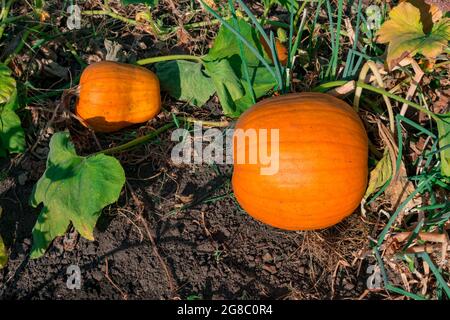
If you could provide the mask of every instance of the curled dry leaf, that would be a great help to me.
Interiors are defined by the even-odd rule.
[[[389,198],[392,208],[395,209],[415,190],[412,182],[408,180],[406,169],[402,160],[398,169],[398,172],[396,166],[395,166],[398,154],[398,147],[392,134],[386,126],[378,120],[378,126],[380,135],[388,151],[389,156],[392,168],[392,179],[385,191],[385,195]],[[421,203],[419,198],[414,198],[406,204],[403,209],[403,213],[408,211]],[[403,214],[400,214],[398,220],[402,219]]]
[[[178,40],[178,44],[183,45],[188,45],[192,40],[191,36],[190,35],[183,27],[179,27],[176,33],[177,35]]]
[[[342,99],[343,98],[350,94],[354,92],[356,87],[356,83],[354,80],[350,80],[352,81],[349,81],[343,85],[339,87],[332,89],[326,93]]]
[[[450,241],[448,236],[446,232],[442,233],[434,232],[419,232],[416,239],[424,241],[429,242],[439,243],[439,245],[421,244],[416,244],[408,248],[406,252],[413,253],[423,252],[432,253],[441,250],[441,255],[442,261],[445,261],[447,254],[447,252],[450,248]],[[398,243],[405,242],[412,234],[412,232],[402,232],[393,236],[392,240]]]
[[[111,41],[107,39],[104,40],[104,44],[106,51],[106,55],[105,60],[110,61],[119,61],[119,55],[122,48],[122,45],[114,41]]]

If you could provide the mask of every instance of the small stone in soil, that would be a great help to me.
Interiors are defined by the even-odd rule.
[[[21,174],[18,177],[18,181],[19,185],[25,185],[25,184],[28,179],[28,175],[26,172]]]
[[[353,290],[355,287],[352,283],[349,282],[345,284],[344,288],[349,291]]]
[[[197,250],[203,252],[214,252],[215,250],[215,248],[211,243],[207,242],[206,243],[202,243],[197,246]]]
[[[262,258],[263,262],[267,262],[265,263],[273,261],[273,258],[270,253],[268,253],[268,252],[264,254]]]
[[[92,276],[94,280],[95,279],[97,281],[101,281],[103,279],[103,275],[102,272],[98,271],[94,271],[96,272],[93,272]]]
[[[277,272],[277,271],[276,267],[266,264],[264,264],[262,268],[264,268],[262,269],[272,274],[278,273]]]

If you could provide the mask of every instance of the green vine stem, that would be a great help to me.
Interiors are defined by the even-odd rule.
[[[139,22],[134,19],[128,18],[114,12],[108,8],[104,10],[86,10],[81,12],[82,15],[86,15],[90,16],[97,15],[105,15],[128,24],[135,26],[142,25],[146,24]],[[150,27],[152,33],[158,37],[170,33],[171,30],[162,30],[153,20],[149,14],[146,21]]]
[[[183,25],[184,30],[190,30],[198,28],[206,27],[220,24],[221,22],[220,20],[216,19],[212,19],[208,21],[193,22],[193,23]],[[276,27],[285,28],[289,28],[289,25],[283,22],[279,21],[265,19],[261,19],[260,22],[263,24],[267,24]],[[247,17],[240,17],[244,20],[248,22],[250,19]],[[224,17],[225,21],[233,17],[229,16],[227,16],[229,17]]]
[[[136,64],[141,65],[145,65],[164,61],[181,60],[192,60],[203,64],[203,62],[202,57],[190,55],[169,55],[165,56],[162,56],[146,58],[136,61]]]
[[[92,156],[99,154],[104,154],[108,155],[122,152],[136,147],[154,139],[159,135],[163,133],[171,128],[175,126],[175,123],[169,123],[165,125],[148,134],[130,141],[124,144],[114,147],[103,150],[92,154]]]
[[[154,139],[161,134],[176,126],[175,122],[171,122],[164,125],[148,134],[130,141],[124,144],[114,147],[97,152],[91,155],[92,156],[99,154],[104,154],[109,155],[118,153],[135,148],[136,147]],[[196,123],[207,126],[212,127],[225,127],[229,126],[229,121],[221,121],[217,122],[213,121],[205,121],[196,119],[189,117],[175,117],[175,119],[181,122],[185,122]]]
[[[411,101],[405,99],[399,96],[385,90],[378,88],[372,86],[362,81],[357,81],[356,84],[357,86],[362,88],[379,94],[384,95],[392,99],[400,102],[405,103],[419,111],[423,112],[435,120],[440,120],[439,116],[431,111]],[[349,81],[341,80],[338,81],[334,81],[325,83],[318,86],[312,89],[313,92],[323,92],[334,87],[338,87],[344,85]]]
[[[81,12],[82,15],[90,15],[88,16],[97,15],[105,15],[110,16],[110,17],[121,21],[125,23],[133,25],[137,25],[138,23],[137,21],[133,19],[127,18],[116,13],[112,11],[108,10],[86,10]]]

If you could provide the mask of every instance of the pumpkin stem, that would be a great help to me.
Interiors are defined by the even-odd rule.
[[[74,87],[64,90],[61,99],[61,108],[63,112],[64,115],[70,114],[70,101],[72,97],[79,97],[80,87],[79,85],[74,86]]]

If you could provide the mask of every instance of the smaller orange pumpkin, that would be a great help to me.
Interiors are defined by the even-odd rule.
[[[279,61],[280,61],[281,65],[286,66],[288,59],[288,51],[286,47],[277,39],[275,41],[275,47]],[[272,61],[273,63],[274,61],[270,47],[267,43],[262,35],[260,37],[260,41],[265,51],[269,56]]]
[[[108,61],[103,61],[92,64],[83,71],[80,81],[80,90],[78,100],[76,106],[76,115],[81,118],[83,124],[99,132],[113,132],[132,125],[145,122],[153,118],[160,112],[161,108],[160,87],[158,78],[154,73],[143,67],[121,63]]]

